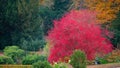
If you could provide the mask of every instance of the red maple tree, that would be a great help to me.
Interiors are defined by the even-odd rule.
[[[48,33],[47,39],[52,43],[52,48],[51,46],[50,53],[48,59],[49,62],[54,63],[52,62],[57,62],[66,57],[68,57],[72,54],[74,50],[79,49],[85,52],[88,60],[94,59],[97,53],[98,54],[106,54],[112,51],[112,46],[111,42],[107,39],[106,40],[105,34],[107,34],[103,32],[104,30],[100,27],[101,26],[94,23],[96,23],[95,14],[94,12],[86,10],[76,11],[78,10],[73,10],[71,11],[61,18],[60,20],[54,21],[54,28],[51,29]],[[109,32],[108,30],[107,32]]]

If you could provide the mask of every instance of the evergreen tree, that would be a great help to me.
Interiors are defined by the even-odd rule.
[[[40,11],[41,13],[41,15],[44,20],[44,34],[47,35],[48,30],[50,30],[53,26],[53,20],[58,19],[60,19],[63,15],[65,13],[69,11],[71,9],[69,9],[71,5],[72,1],[70,0],[53,0],[53,6],[52,4],[51,8],[47,7],[42,7]]]
[[[40,4],[39,6],[39,0],[0,0],[0,7],[1,5],[0,10],[1,8],[0,13],[1,17],[0,18],[0,32],[1,30],[0,34],[1,38],[0,41],[0,45],[2,45],[1,49],[5,47],[7,45],[18,45],[24,48],[25,49],[31,48],[28,50],[37,50],[35,49],[40,47],[42,48],[44,44],[42,43],[44,43],[43,38],[43,33],[42,26],[41,24],[43,23],[42,19],[39,14],[40,13],[39,10],[40,10],[39,8]],[[36,48],[33,48],[34,47]]]
[[[115,47],[119,47],[120,49],[120,10],[118,14],[117,13],[117,18],[116,19],[112,21],[110,28],[114,33],[114,38],[110,40],[113,42],[113,43]]]
[[[17,18],[17,8],[16,4],[17,6],[16,1],[18,0],[0,0],[0,47],[1,45],[0,49],[2,49],[7,45],[12,45],[13,41],[12,43],[12,32],[13,34],[16,29],[17,31],[17,28],[15,28],[16,23],[18,23],[17,20],[18,16]]]

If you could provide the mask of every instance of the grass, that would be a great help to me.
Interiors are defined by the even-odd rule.
[[[0,68],[32,68],[32,65],[0,65]]]

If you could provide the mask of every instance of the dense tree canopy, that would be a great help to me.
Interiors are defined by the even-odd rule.
[[[93,10],[97,12],[97,20],[100,22],[97,22],[98,24],[109,23],[116,18],[116,15],[120,9],[120,0],[73,0],[74,2],[74,7],[78,9],[84,8],[85,9]]]
[[[118,13],[120,10],[120,0],[82,0],[0,0],[0,47],[1,45],[0,49],[2,49],[6,46],[13,45],[18,45],[23,48],[28,50],[38,50],[39,48],[43,48],[44,44],[45,44],[44,35],[48,35],[48,31],[52,28],[53,28],[53,20],[59,20],[64,14],[72,9],[79,10],[87,9],[95,11],[97,16],[97,21],[99,22],[95,22],[102,25],[107,24],[107,26],[109,22],[109,27],[113,33],[114,34],[114,38],[112,39],[110,39],[113,43],[115,46],[119,45],[119,39],[120,35],[119,28],[119,17],[120,13]],[[116,16],[117,15],[119,16]],[[32,48],[33,47],[35,48]]]
[[[69,0],[51,0],[53,1],[53,5],[52,3],[51,7],[49,7],[43,6],[40,11],[41,12],[43,13],[40,14],[44,20],[44,24],[43,22],[44,26],[44,34],[47,35],[48,34],[47,31],[51,29],[53,26],[53,22],[52,24],[53,20],[61,18],[63,14],[69,11],[71,9],[69,9],[71,5],[71,2],[73,1]]]
[[[34,1],[32,0],[28,1],[30,0],[22,0],[24,1],[18,0],[2,0],[0,1],[1,5],[0,3],[1,8],[0,13],[1,14],[0,19],[1,19],[0,22],[0,39],[1,37],[0,41],[0,45],[1,45],[0,49],[2,49],[4,46],[9,45],[19,45],[23,47],[27,47],[26,48],[30,46],[31,48],[32,50],[33,48],[31,46],[35,45],[34,44],[29,42],[33,41],[39,41],[43,39],[43,32],[41,28],[42,28],[41,24],[42,22],[42,18],[40,18],[39,11],[39,0]],[[42,44],[37,44],[37,46],[40,45]],[[29,44],[27,43],[31,43],[30,44]]]
[[[116,15],[120,9],[120,0],[85,0],[85,6],[91,10],[93,10],[97,12],[97,18],[100,24],[105,23],[106,23],[110,22],[116,18]]]
[[[120,10],[118,14],[117,13],[117,18],[115,20],[114,19],[110,25],[109,29],[114,32],[114,38],[112,39],[111,40],[114,45],[116,48],[120,48]]]

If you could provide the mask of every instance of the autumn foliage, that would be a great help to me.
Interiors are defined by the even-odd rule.
[[[110,31],[105,30],[105,32],[102,31],[104,31],[100,26],[95,24],[96,22],[95,17],[95,13],[91,11],[85,10],[78,11],[76,10],[72,10],[59,20],[56,21],[55,19],[54,24],[54,28],[51,29],[48,34],[47,38],[50,42],[52,47],[51,46],[50,53],[48,59],[49,62],[54,63],[52,62],[57,62],[66,57],[68,57],[72,54],[74,50],[79,49],[77,50],[82,50],[86,55],[88,60],[94,59],[97,53],[98,54],[104,54],[108,53],[112,51],[112,45],[109,40],[105,38],[108,33]],[[106,31],[107,33],[105,33]]]
[[[96,14],[97,18],[97,22],[98,20],[97,24],[101,24],[108,23],[109,21],[109,23],[116,18],[116,14],[120,11],[120,0],[73,0],[74,8],[72,9],[75,9],[81,7],[85,9],[93,10],[93,11],[97,12],[97,16]]]
[[[101,24],[110,22],[116,18],[116,14],[120,11],[120,0],[83,0],[86,2],[84,3],[87,8],[91,10],[93,10],[97,12],[97,19],[99,22],[97,23]]]

